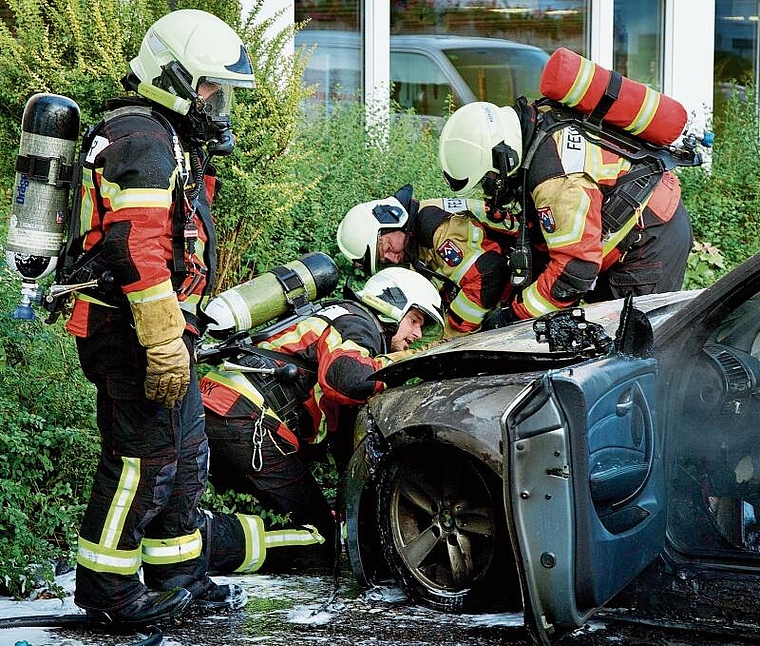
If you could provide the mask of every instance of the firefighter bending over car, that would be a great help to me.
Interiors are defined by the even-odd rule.
[[[308,550],[279,550],[267,563],[272,569],[297,563],[329,565],[333,562],[335,522],[329,503],[307,467],[309,447],[324,441],[329,445],[339,470],[346,465],[352,447],[353,423],[358,407],[385,385],[368,377],[392,360],[407,353],[410,345],[422,338],[424,325],[431,324],[442,327],[441,302],[436,288],[420,274],[401,267],[383,269],[369,279],[361,290],[342,300],[324,302],[318,311],[300,318],[271,337],[252,346],[243,340],[239,352],[201,378],[200,387],[206,412],[206,430],[211,448],[210,480],[217,489],[253,494],[266,508],[289,514],[294,524],[315,526],[325,539],[324,545]],[[293,373],[276,378],[272,372],[288,373],[281,368],[293,368]]]
[[[645,142],[625,132],[602,128],[561,104],[544,98],[531,104],[521,97],[514,106],[501,107],[481,101],[459,107],[445,123],[440,139],[439,157],[446,181],[459,200],[410,200],[411,186],[402,188],[392,197],[356,205],[344,217],[337,234],[339,248],[348,259],[371,273],[388,264],[407,263],[430,276],[441,288],[447,308],[447,327],[456,333],[503,326],[512,321],[536,317],[579,303],[681,289],[692,241],[691,221],[681,199],[680,183],[671,170],[676,165],[698,165],[702,158],[689,146],[667,148]],[[596,65],[567,50],[558,51],[559,61],[582,62],[580,73],[600,71]],[[610,108],[614,93],[600,101],[600,121]],[[667,129],[652,116],[646,129]],[[481,190],[486,202],[463,199]],[[634,83],[623,78],[623,89]],[[662,104],[677,105],[671,98]]]
[[[510,256],[512,283],[518,287],[509,305],[490,313],[484,327],[499,327],[515,320],[531,318],[576,304],[580,300],[595,301],[681,289],[692,241],[692,229],[677,177],[670,171],[650,170],[644,162],[638,165],[596,143],[570,124],[541,136],[560,117],[550,104],[538,105],[519,100],[514,107],[500,107],[482,101],[461,106],[446,122],[440,138],[440,159],[445,178],[456,195],[465,195],[481,187],[493,214],[520,201],[520,226],[515,249]],[[528,150],[531,158],[525,163]]]
[[[78,539],[75,601],[92,620],[128,624],[151,623],[180,615],[192,602],[199,607],[236,608],[245,603],[245,593],[239,586],[215,584],[208,575],[215,552],[215,534],[250,531],[256,519],[228,517],[203,515],[197,508],[207,480],[208,447],[194,363],[195,345],[203,329],[201,306],[213,284],[216,247],[210,209],[216,183],[210,157],[230,153],[235,142],[230,123],[230,103],[234,87],[253,88],[254,76],[246,48],[236,33],[219,18],[199,10],[179,10],[162,17],[150,27],[122,85],[138,95],[112,100],[102,120],[86,134],[82,146],[81,192],[75,194],[70,229],[76,237],[67,244],[62,282],[76,283],[82,274],[109,276],[109,280],[78,293],[66,329],[76,337],[82,371],[97,388],[97,422],[102,441],[101,455]],[[259,532],[222,565],[255,570],[255,558],[244,555],[268,538]],[[309,542],[320,540],[311,530],[302,530]]]
[[[419,201],[413,197],[413,187],[407,184],[390,197],[359,204],[350,209],[341,222],[337,232],[338,246],[345,257],[368,274],[373,274],[384,266],[406,263],[427,277],[439,287],[446,312],[446,337],[478,330],[486,314],[509,296],[509,269],[506,256],[513,245],[514,233],[505,222],[491,222],[486,218],[484,201],[446,198]]]

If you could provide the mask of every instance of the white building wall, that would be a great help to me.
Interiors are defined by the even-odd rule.
[[[712,113],[713,105],[714,56],[715,44],[715,0],[666,0],[664,76],[664,92],[681,102],[686,109],[696,128],[701,129]]]

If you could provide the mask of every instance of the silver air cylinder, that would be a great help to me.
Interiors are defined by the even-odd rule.
[[[22,118],[22,128],[11,207],[6,249],[6,260],[10,268],[22,277],[22,301],[14,313],[14,318],[34,319],[31,303],[37,296],[37,280],[51,273],[56,267],[69,214],[69,195],[74,166],[73,161],[80,128],[80,110],[76,103],[68,97],[46,93],[37,93],[27,101]]]

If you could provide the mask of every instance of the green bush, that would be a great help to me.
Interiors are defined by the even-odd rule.
[[[18,301],[20,284],[5,267],[0,273],[0,418],[2,425],[0,436],[0,590],[18,597],[24,596],[41,581],[52,581],[54,563],[72,561],[72,547],[87,498],[98,450],[98,437],[94,427],[94,394],[79,370],[74,341],[58,327],[46,325],[39,320],[24,322],[13,320],[12,315]]]
[[[753,100],[743,101],[738,93],[733,93],[726,108],[716,119],[715,126],[716,135],[709,168],[686,168],[679,173],[683,189],[684,201],[691,215],[695,239],[718,248],[725,258],[727,270],[760,251],[760,152],[758,148],[758,136],[760,132],[757,103]],[[754,89],[749,88],[746,93],[747,97],[754,97]]]

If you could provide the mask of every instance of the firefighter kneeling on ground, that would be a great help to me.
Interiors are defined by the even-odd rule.
[[[441,301],[436,288],[420,274],[398,266],[380,271],[367,281],[364,288],[344,300],[325,302],[322,308],[256,345],[260,352],[243,353],[206,374],[199,383],[206,412],[206,429],[210,446],[210,480],[216,489],[253,494],[264,506],[280,513],[289,513],[294,524],[315,526],[326,541],[318,548],[279,549],[267,559],[267,570],[307,562],[323,565],[332,564],[334,556],[335,522],[329,503],[308,468],[307,447],[327,439],[339,470],[346,465],[352,445],[353,421],[359,406],[385,386],[369,375],[407,353],[410,345],[423,337],[423,327],[431,323],[442,328]],[[290,364],[297,368],[297,376],[290,380],[273,379],[260,372],[246,372],[246,368],[274,367]]]

